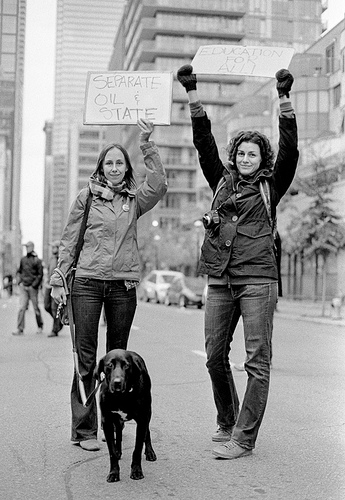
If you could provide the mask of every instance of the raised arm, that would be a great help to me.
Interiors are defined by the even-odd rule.
[[[277,203],[287,191],[293,180],[296,170],[299,156],[297,126],[295,114],[290,101],[290,93],[294,79],[291,73],[285,69],[281,69],[276,74],[276,86],[279,98],[280,107],[279,126],[279,148],[275,165],[273,178],[278,198]]]
[[[223,173],[224,166],[220,158],[217,146],[211,130],[211,123],[202,105],[197,92],[197,79],[194,73],[191,65],[184,65],[177,71],[177,79],[186,90],[188,97],[192,120],[193,136],[193,142],[199,154],[199,162],[204,175],[212,190],[214,191]]]
[[[158,149],[154,142],[149,140],[154,129],[153,123],[145,120],[140,119],[137,123],[140,129],[139,142],[143,156],[146,170],[146,178],[139,188],[137,194],[137,199],[138,203],[137,208],[137,215],[139,217],[154,207],[167,191],[167,182],[166,173],[160,157]]]

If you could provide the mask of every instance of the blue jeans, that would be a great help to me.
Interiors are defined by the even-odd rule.
[[[72,291],[72,301],[75,329],[76,345],[79,361],[79,369],[83,379],[87,397],[95,387],[95,381],[93,374],[95,368],[98,342],[98,329],[103,305],[107,325],[106,336],[106,352],[116,348],[126,349],[130,331],[136,309],[137,301],[135,287],[127,290],[124,281],[107,281],[85,278],[75,278]],[[72,426],[71,441],[80,441],[97,438],[97,432],[98,428],[96,400],[94,398],[90,405],[86,408],[82,405],[78,388],[78,378],[74,375],[71,392]]]
[[[29,306],[29,301],[31,300],[34,310],[37,324],[38,328],[43,328],[43,322],[40,310],[38,304],[38,289],[34,288],[31,286],[25,286],[21,283],[19,286],[19,309],[17,321],[17,329],[22,332],[24,331],[25,323],[25,313]]]
[[[277,283],[255,285],[223,286],[209,286],[205,315],[205,343],[207,358],[207,367],[211,378],[214,397],[217,413],[217,423],[220,427],[227,428],[233,427],[232,439],[241,446],[248,449],[253,449],[265,410],[268,396],[270,375],[270,354],[274,311],[277,300]],[[246,390],[240,412],[238,397],[230,365],[229,358],[234,331],[241,315],[243,320],[246,355],[245,368],[248,377]]]

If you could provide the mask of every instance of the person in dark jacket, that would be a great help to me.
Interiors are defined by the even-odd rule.
[[[242,131],[230,140],[227,148],[228,160],[224,165],[220,159],[210,123],[197,94],[197,79],[190,64],[178,69],[177,78],[187,91],[191,113],[194,144],[199,154],[199,161],[204,175],[214,195],[210,211],[204,215],[205,237],[202,247],[199,272],[208,275],[208,289],[205,312],[205,345],[207,357],[207,366],[211,379],[217,414],[217,429],[211,439],[219,444],[212,450],[215,457],[233,459],[252,454],[264,413],[268,396],[270,376],[270,354],[274,312],[277,300],[278,269],[274,246],[273,223],[275,219],[276,207],[293,180],[298,162],[297,127],[294,111],[289,98],[293,77],[288,70],[282,69],[276,75],[280,109],[279,124],[279,150],[275,160],[269,140],[265,135],[256,131]],[[236,326],[242,315],[246,354],[245,368],[248,377],[246,390],[241,409],[229,361],[231,345]]]
[[[17,330],[12,335],[23,335],[25,324],[25,313],[31,300],[34,310],[38,328],[37,333],[42,333],[43,329],[43,322],[40,310],[38,304],[38,290],[43,278],[43,269],[42,262],[34,251],[34,243],[30,241],[26,244],[27,255],[22,258],[17,273],[17,284],[19,285],[20,305],[17,322]]]
[[[52,331],[48,335],[48,337],[57,337],[59,333],[63,326],[62,322],[57,314],[58,305],[55,300],[51,296],[51,290],[52,288],[49,281],[54,271],[58,264],[59,251],[59,247],[60,241],[56,240],[51,243],[51,254],[48,265],[48,270],[47,283],[45,284],[44,299],[44,307],[46,311],[50,314],[53,319]]]

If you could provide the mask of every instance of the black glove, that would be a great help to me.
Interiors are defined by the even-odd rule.
[[[275,75],[277,82],[276,87],[278,92],[278,96],[280,97],[284,96],[289,97],[289,93],[291,89],[294,79],[291,73],[286,69],[280,69]]]
[[[191,90],[196,90],[197,86],[197,80],[196,76],[193,72],[193,67],[190,65],[182,65],[177,72],[177,78],[180,83],[184,86],[187,92]]]

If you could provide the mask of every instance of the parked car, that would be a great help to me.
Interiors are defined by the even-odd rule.
[[[165,270],[153,270],[144,278],[140,284],[138,292],[139,298],[144,301],[148,302],[152,300],[156,303],[160,303],[164,304],[167,290],[170,286],[174,279],[184,275],[180,272]]]
[[[205,286],[205,279],[201,277],[187,277],[183,275],[175,278],[166,292],[165,301],[165,305],[177,304],[181,307],[186,307],[190,305],[196,306],[200,309],[203,304],[203,294]]]

